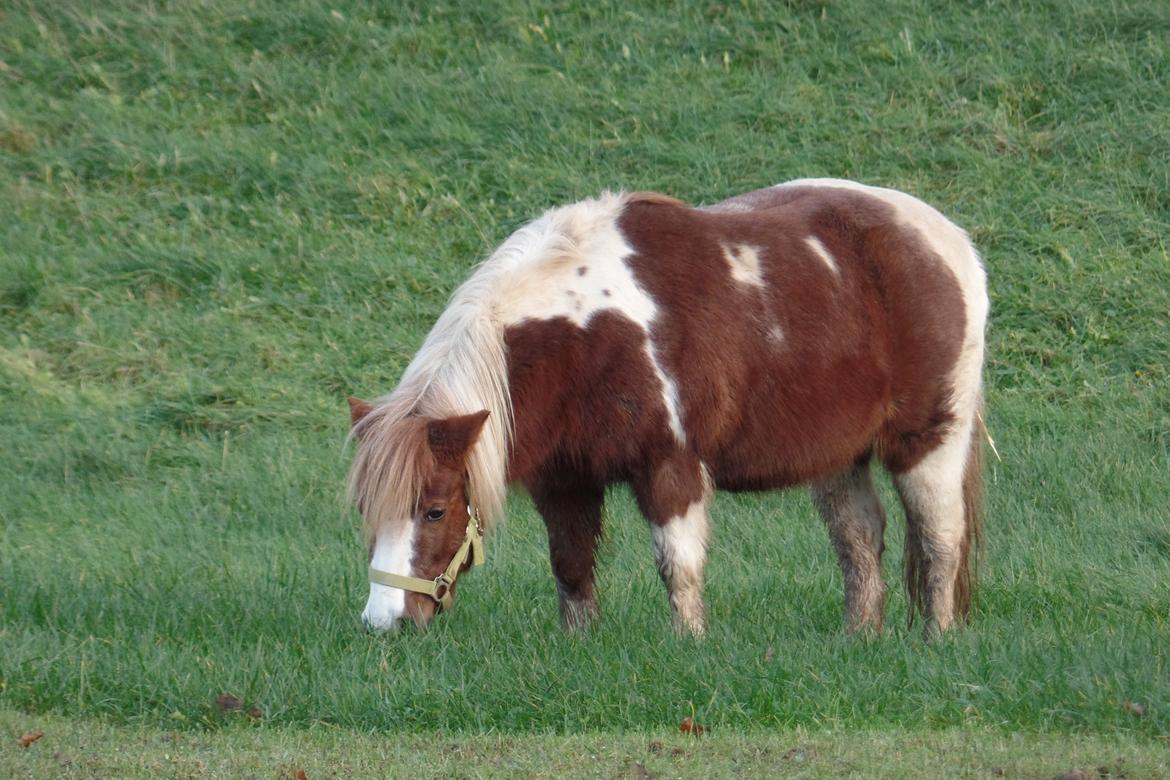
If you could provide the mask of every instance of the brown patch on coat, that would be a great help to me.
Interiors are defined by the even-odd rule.
[[[681,449],[670,429],[659,380],[646,353],[647,334],[640,326],[617,311],[607,310],[594,315],[584,329],[563,318],[524,322],[509,328],[506,334],[509,355],[510,385],[517,418],[509,478],[524,483],[534,496],[546,494],[565,472],[578,475],[575,479],[585,485],[604,485],[619,481],[630,481],[643,514],[652,522],[661,524],[685,512],[687,506],[702,497],[703,481],[696,453]]]
[[[615,310],[603,310],[592,317],[584,329],[564,318],[525,321],[509,327],[504,335],[509,357],[509,381],[515,414],[514,444],[509,467],[509,479],[530,485],[531,481],[545,479],[548,469],[559,470],[566,463],[587,479],[603,484],[629,479],[634,470],[674,444],[657,379],[645,353],[646,333],[635,323]]]
[[[651,523],[661,526],[685,514],[689,506],[701,500],[705,490],[702,465],[697,455],[691,451],[670,447],[662,450],[642,468],[635,472],[630,481],[641,512]]]
[[[560,599],[562,624],[568,631],[586,627],[597,613],[594,591],[594,565],[602,527],[601,523],[605,486],[581,474],[568,463],[556,463],[543,470],[539,478],[528,480],[533,500],[548,530],[550,560]]]
[[[717,486],[734,490],[784,487],[840,471],[872,448],[892,471],[909,469],[939,443],[949,423],[949,377],[962,342],[965,320],[961,290],[949,269],[933,255],[915,232],[895,224],[891,208],[865,194],[821,188],[779,190],[774,204],[757,194],[757,211],[700,211],[650,199],[628,204],[619,225],[636,254],[628,260],[637,278],[661,308],[652,335],[667,370],[679,388],[688,445],[710,467]],[[744,244],[757,247],[764,287],[732,285],[722,246]],[[834,275],[804,240],[815,235],[836,260],[840,273]],[[785,336],[780,346],[767,338],[776,326]]]

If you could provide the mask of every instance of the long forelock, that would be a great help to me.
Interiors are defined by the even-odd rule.
[[[367,545],[372,544],[380,529],[400,525],[414,516],[426,476],[434,467],[434,459],[427,445],[426,423],[398,399],[390,398],[376,406],[356,424],[350,435],[358,441],[357,452],[349,473],[348,496],[350,503],[358,508],[363,518],[363,535]]]

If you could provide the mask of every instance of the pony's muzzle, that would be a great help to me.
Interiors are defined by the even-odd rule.
[[[400,618],[379,619],[363,613],[361,617],[362,626],[367,632],[374,633],[383,633],[397,631],[400,622]]]
[[[404,613],[396,615],[383,614],[379,615],[368,610],[364,611],[361,616],[361,622],[364,629],[371,633],[391,633],[396,632],[406,625],[412,625],[420,632],[425,632],[431,621],[438,613],[435,603],[428,597],[419,597],[415,594],[407,594],[407,605]]]
[[[430,597],[422,594],[412,593],[406,593],[406,615],[420,632],[425,632],[430,622],[439,613],[437,602]]]

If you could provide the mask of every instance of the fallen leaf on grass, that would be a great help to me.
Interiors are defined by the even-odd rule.
[[[291,773],[293,778],[296,780],[307,780],[307,776],[304,769],[297,769]]]
[[[224,713],[235,712],[240,711],[243,707],[243,702],[238,698],[230,694],[224,693],[215,698],[215,705],[219,712]]]
[[[261,720],[263,717],[263,713],[257,706],[253,705],[245,707],[244,701],[231,694],[225,693],[218,696],[215,700],[215,705],[218,712],[225,715],[230,713],[239,712],[243,712],[250,720]]]
[[[19,742],[22,748],[27,748],[35,742],[41,739],[45,734],[41,731],[37,731],[24,734],[19,738]]]
[[[704,726],[694,721],[692,717],[688,716],[681,721],[679,728],[680,732],[684,734],[691,734],[694,736],[701,736],[705,730]]]

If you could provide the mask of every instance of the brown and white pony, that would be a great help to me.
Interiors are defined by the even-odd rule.
[[[767,490],[808,482],[844,571],[846,629],[881,629],[885,593],[880,567],[885,521],[869,472],[875,457],[892,475],[907,516],[905,571],[912,607],[927,614],[929,630],[944,630],[970,610],[972,547],[978,541],[981,485],[981,375],[988,302],[982,265],[966,234],[931,207],[906,194],[843,180],[798,180],[697,209],[659,194],[610,194],[552,210],[516,232],[458,289],[394,392],[369,405],[351,398],[353,431],[358,443],[348,491],[364,517],[372,569],[429,582],[451,567],[458,573],[478,518],[488,530],[501,518],[508,484],[524,485],[546,523],[563,624],[573,630],[595,617],[594,569],[606,486],[627,481],[650,525],[653,549],[678,630],[701,634],[706,624],[701,590],[713,490]],[[368,627],[389,628],[405,615],[424,626],[436,612],[438,596],[375,582],[362,617]]]

